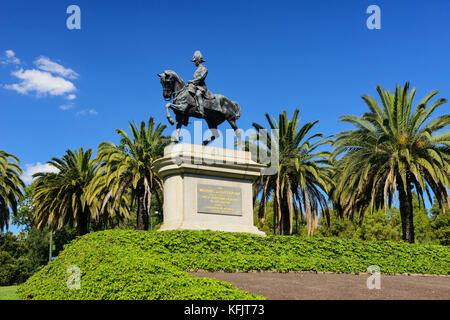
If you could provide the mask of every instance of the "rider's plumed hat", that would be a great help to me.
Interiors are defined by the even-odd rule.
[[[194,52],[194,55],[191,61],[193,62],[198,61],[202,62],[206,62],[203,58],[203,56],[201,52],[197,50],[197,51]]]

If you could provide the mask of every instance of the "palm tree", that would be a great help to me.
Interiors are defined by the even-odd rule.
[[[441,105],[446,103],[446,99],[438,99],[430,107],[426,106],[439,91],[434,91],[426,95],[413,110],[412,106],[416,89],[409,90],[409,81],[402,89],[398,84],[393,95],[378,85],[377,89],[383,108],[372,97],[365,95],[361,96],[371,110],[360,117],[349,115],[341,117],[340,121],[350,122],[356,129],[342,132],[335,138],[332,161],[342,155],[336,162],[336,185],[333,198],[342,214],[351,216],[358,212],[361,217],[370,206],[372,213],[375,207],[391,205],[394,197],[398,194],[402,224],[402,239],[413,244],[414,240],[412,190],[414,187],[423,204],[423,193],[427,194],[431,202],[431,191],[436,196],[442,208],[450,201],[447,191],[449,185],[450,131],[436,132],[450,124],[450,115],[446,114],[428,122],[432,113]]]
[[[99,145],[96,161],[100,164],[100,169],[89,189],[89,202],[97,198],[102,198],[101,211],[126,210],[121,201],[130,189],[133,199],[137,199],[137,230],[149,230],[149,212],[153,193],[159,194],[163,187],[162,183],[153,166],[154,162],[163,155],[164,148],[170,141],[169,137],[162,136],[166,126],[159,123],[156,127],[152,116],[146,125],[143,120],[138,128],[134,122],[129,125],[132,135],[131,139],[123,130],[117,129],[116,131],[121,137],[120,146],[109,142],[104,142]],[[104,196],[100,196],[103,192]]]
[[[59,173],[38,173],[32,176],[37,178],[34,183],[35,190],[33,203],[35,215],[34,219],[38,228],[47,226],[53,229],[58,229],[67,225],[72,226],[76,226],[78,236],[86,234],[88,230],[90,219],[97,211],[98,202],[88,204],[86,191],[89,184],[95,175],[97,168],[97,164],[91,159],[92,151],[90,148],[85,152],[82,147],[77,151],[67,150],[65,155],[60,159],[56,157],[46,163],[58,169]]]
[[[312,134],[309,138],[304,138],[318,121],[310,122],[299,128],[298,109],[293,112],[292,120],[288,120],[286,111],[279,115],[278,123],[267,114],[265,114],[270,130],[278,130],[278,140],[261,136],[268,133],[260,124],[253,123],[254,127],[258,132],[259,147],[266,148],[268,153],[278,153],[279,163],[277,173],[273,175],[264,175],[255,183],[255,199],[261,194],[258,216],[264,218],[268,201],[273,195],[274,201],[274,217],[278,222],[279,233],[284,235],[293,233],[293,218],[300,212],[300,216],[306,215],[308,230],[308,235],[312,235],[317,224],[319,209],[328,217],[328,208],[325,195],[328,191],[331,184],[330,169],[328,162],[329,152],[316,150],[319,146],[330,143],[329,137],[325,137],[320,133]],[[320,139],[313,142],[316,137]]]
[[[17,206],[18,202],[23,196],[22,190],[25,190],[25,185],[19,176],[23,173],[19,166],[20,162],[18,158],[4,151],[0,150],[0,231],[3,232],[4,228],[8,229],[9,221],[10,207],[14,214],[17,214]]]

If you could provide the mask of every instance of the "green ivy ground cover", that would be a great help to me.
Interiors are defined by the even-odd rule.
[[[76,239],[67,246],[54,261],[35,274],[18,288],[17,294],[24,299],[199,299],[259,299],[264,298],[239,290],[228,283],[211,279],[195,277],[182,270],[207,270],[242,271],[255,270],[300,271],[325,271],[355,273],[366,272],[369,265],[378,265],[382,273],[415,273],[450,274],[450,249],[444,246],[432,245],[415,245],[391,241],[363,241],[316,237],[312,238],[292,236],[274,236],[262,237],[248,234],[205,231],[179,231],[149,232],[122,230],[109,230],[89,234]],[[67,268],[72,265],[79,266],[81,273],[81,289],[67,289],[68,276]]]

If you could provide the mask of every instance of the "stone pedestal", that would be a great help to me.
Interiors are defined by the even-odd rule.
[[[178,230],[182,229],[203,230],[207,229],[216,231],[243,232],[261,235],[266,235],[257,229],[253,224],[252,182],[259,177],[264,166],[252,161],[250,152],[188,144],[178,144],[165,147],[164,156],[154,164],[164,182],[164,203],[163,208],[164,222],[159,230]]]

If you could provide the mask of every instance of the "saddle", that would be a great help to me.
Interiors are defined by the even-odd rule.
[[[203,101],[204,105],[203,108],[206,109],[217,111],[221,112],[221,108],[219,102],[216,98],[214,94],[212,94],[207,88],[203,93]],[[188,91],[195,102],[195,108],[198,109],[199,105],[198,106],[198,101],[195,95],[192,91]]]

